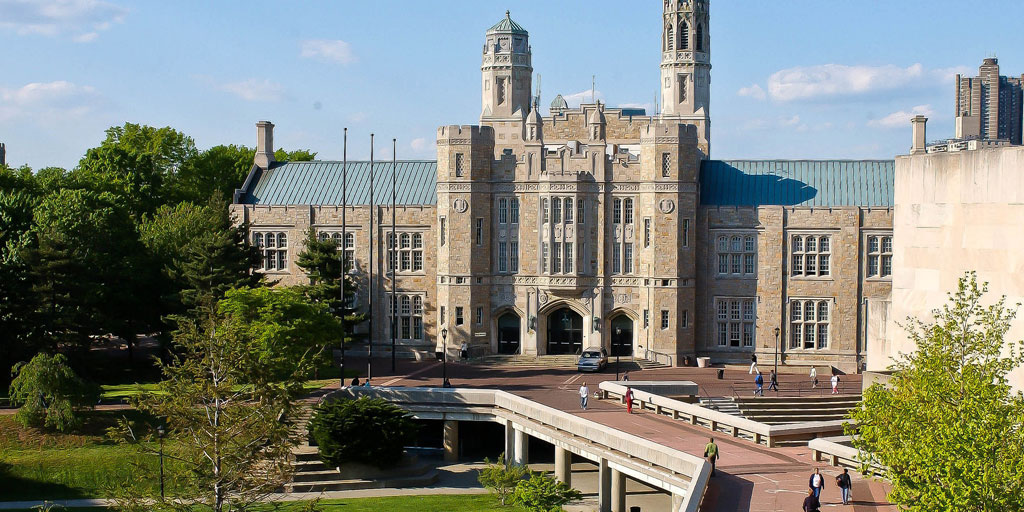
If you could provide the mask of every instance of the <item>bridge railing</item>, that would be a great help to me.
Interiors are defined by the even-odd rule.
[[[487,410],[496,421],[509,422],[529,431],[549,436],[574,448],[575,453],[596,455],[618,464],[621,470],[645,473],[637,476],[650,477],[645,481],[662,483],[673,493],[683,497],[678,512],[696,512],[704,493],[710,474],[710,466],[704,459],[533,401],[501,390],[472,389],[351,387],[335,391],[325,396],[324,400],[365,396],[385,399],[415,414],[433,419],[463,419],[470,416],[480,419]]]
[[[773,448],[781,442],[805,441],[824,435],[835,435],[843,432],[843,425],[848,420],[817,421],[780,425],[771,425],[711,409],[695,404],[674,399],[633,388],[632,390],[634,406],[692,424],[705,427],[713,431],[726,433],[734,437],[744,437]],[[600,383],[599,388],[604,398],[615,398],[623,402],[626,390],[626,386],[618,382],[606,381]]]

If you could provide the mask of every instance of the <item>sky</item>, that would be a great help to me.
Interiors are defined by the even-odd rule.
[[[576,103],[590,96],[591,76],[596,75],[597,97],[610,106],[652,106],[659,79],[661,1],[652,0],[614,1],[314,1],[0,0],[0,142],[6,143],[9,165],[74,167],[87,149],[101,143],[106,128],[128,122],[173,127],[192,137],[201,150],[219,144],[256,145],[256,121],[273,121],[277,147],[314,150],[320,159],[342,158],[341,129],[349,127],[350,159],[369,157],[369,133],[377,133],[377,155],[391,156],[391,139],[396,137],[399,159],[435,159],[436,127],[449,124],[477,124],[480,113],[480,67],[484,32],[511,10],[512,18],[530,32],[535,78],[542,76],[542,108],[559,92]],[[991,0],[978,10],[961,0],[840,1],[804,0],[713,0],[711,4],[712,118],[711,155],[717,159],[762,158],[891,158],[910,149],[910,116],[929,115],[928,139],[952,137],[954,73],[975,74],[984,57],[998,56],[1003,75],[1024,74],[1018,24],[1024,12],[1021,0]]]

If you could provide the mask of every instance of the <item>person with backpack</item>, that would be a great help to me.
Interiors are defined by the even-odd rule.
[[[764,381],[763,376],[759,371],[755,378],[755,382],[756,388],[753,396],[763,396],[763,383]]]
[[[709,437],[709,441],[705,448],[704,456],[711,465],[711,476],[715,476],[715,472],[716,462],[719,456],[719,451],[718,447],[715,443],[713,437]]]
[[[777,392],[778,390],[777,379],[777,375],[775,370],[771,370],[769,382],[769,390],[773,390]]]

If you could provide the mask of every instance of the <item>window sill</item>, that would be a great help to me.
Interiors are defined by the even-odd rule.
[[[834,276],[830,275],[826,276],[816,276],[794,275],[790,275],[789,278],[793,280],[812,281],[833,281],[835,280]]]
[[[870,276],[865,278],[865,281],[870,282],[890,282],[892,281],[892,277],[891,275],[889,276],[882,277],[874,276]]]
[[[721,274],[716,274],[716,279],[747,279],[754,280],[758,279],[757,274],[723,274],[719,273]]]

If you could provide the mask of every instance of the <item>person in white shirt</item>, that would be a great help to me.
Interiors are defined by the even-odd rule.
[[[812,388],[816,388],[817,384],[817,375],[816,368],[812,366],[810,370],[810,379],[812,383]]]
[[[840,376],[839,378],[838,374],[834,374],[831,378],[832,394],[839,394],[838,390],[838,386],[840,381]]]
[[[462,361],[463,360],[467,360],[469,356],[469,347],[468,343],[463,342],[460,348],[461,356]]]
[[[586,383],[587,382],[583,382],[579,390],[580,397],[581,403],[581,407],[584,411],[587,409],[589,393],[589,389]]]

